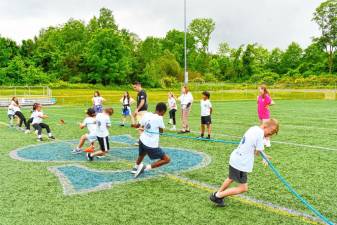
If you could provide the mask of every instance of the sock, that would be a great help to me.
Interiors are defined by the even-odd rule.
[[[150,164],[146,166],[145,170],[148,171],[146,170],[151,170],[152,168]]]
[[[215,197],[220,198],[222,197],[219,196],[219,192],[216,192]]]
[[[48,137],[51,137],[52,135],[52,133],[48,133]]]
[[[42,138],[42,135],[38,135],[38,138]]]

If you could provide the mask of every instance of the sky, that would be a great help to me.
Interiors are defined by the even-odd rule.
[[[119,26],[137,34],[142,39],[151,36],[163,37],[171,29],[183,30],[184,26],[183,13],[183,0],[55,0],[0,0],[0,35],[14,40],[20,43],[25,39],[32,38],[38,34],[40,29],[64,23],[71,18],[78,19],[88,22],[94,16],[99,14],[99,8],[106,7],[111,9]],[[312,20],[312,16],[315,9],[324,0],[203,0],[187,0],[187,11],[188,23],[195,18],[212,18],[216,24],[216,28],[211,38],[210,45],[210,50],[215,53],[218,48],[220,42],[227,42],[232,47],[237,47],[242,44],[257,43],[271,49],[277,47],[284,49],[293,41],[297,42],[304,47],[310,44],[312,37],[319,35],[318,27]]]

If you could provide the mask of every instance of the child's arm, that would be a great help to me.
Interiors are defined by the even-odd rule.
[[[86,127],[86,124],[82,123],[80,123],[80,129],[82,129]]]
[[[213,112],[213,108],[211,106],[210,108],[210,114],[214,113]]]
[[[43,115],[45,114],[37,116],[43,119],[49,118],[48,117],[48,115]]]

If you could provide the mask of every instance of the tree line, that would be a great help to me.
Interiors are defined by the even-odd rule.
[[[149,87],[157,87],[170,86],[183,80],[184,52],[184,32],[174,29],[167,32],[165,37],[148,37],[143,41],[135,34],[118,26],[110,9],[101,8],[98,17],[93,17],[87,24],[81,20],[71,19],[62,25],[49,27],[40,31],[39,35],[32,39],[24,40],[19,45],[13,40],[0,36],[0,85],[24,85],[45,84],[63,81],[71,83],[83,83],[109,85],[122,85],[137,80]],[[233,48],[225,42],[221,43],[216,53],[209,52],[209,44],[212,33],[216,26],[214,21],[209,18],[196,18],[189,24],[187,36],[188,68],[190,81],[199,82],[215,82],[219,81],[240,82],[256,82],[273,83],[283,81],[292,81],[297,78],[318,80],[330,78],[336,81],[337,67],[337,0],[328,0],[317,7],[312,19],[318,24],[322,36],[313,38],[312,43],[305,49],[293,41],[284,51],[279,48],[269,50],[261,45],[253,43]]]

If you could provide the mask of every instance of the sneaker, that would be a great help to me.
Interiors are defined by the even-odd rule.
[[[89,152],[88,154],[87,152],[86,157],[88,161],[93,161],[94,158],[93,158]]]
[[[134,178],[136,178],[141,174],[143,173],[146,167],[144,164],[140,164],[137,169],[136,174],[135,172]]]
[[[225,199],[216,197],[216,193],[218,192],[215,192],[211,194],[209,198],[212,202],[214,202],[217,206],[221,207],[225,206],[224,201],[224,200]]]
[[[41,138],[37,138],[38,143],[39,142],[42,142],[44,140]]]
[[[190,130],[186,130],[185,133],[190,133],[191,131]]]
[[[132,168],[131,172],[132,174],[136,174],[138,166],[137,168],[136,166]]]
[[[82,152],[82,149],[78,148],[74,148],[76,149],[73,149],[72,154],[78,154]]]
[[[124,124],[120,124],[119,126],[124,127],[125,125]]]
[[[31,131],[27,129],[25,132],[25,134],[29,134],[30,132]]]
[[[55,137],[54,136],[50,136],[49,139],[55,140]]]

